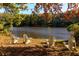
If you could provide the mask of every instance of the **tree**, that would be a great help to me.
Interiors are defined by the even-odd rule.
[[[0,25],[1,29],[2,27],[4,31],[5,29],[8,30],[12,27],[13,27],[14,22],[17,26],[20,25],[20,24],[23,19],[20,15],[19,12],[20,11],[26,9],[27,9],[27,5],[23,3],[22,4],[16,3],[1,3],[0,6],[0,8],[3,8],[5,10],[2,16],[1,15],[1,19],[2,21],[0,22],[4,23]],[[2,25],[2,26],[1,27],[1,25]]]

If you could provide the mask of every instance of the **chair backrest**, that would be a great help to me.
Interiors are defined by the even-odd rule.
[[[55,42],[56,38],[54,36],[50,36],[48,42],[49,42],[49,46],[55,46]]]
[[[70,50],[74,50],[72,49],[77,47],[76,46],[75,38],[71,35],[68,40],[68,45]]]
[[[23,38],[25,39],[29,39],[28,35],[27,34],[23,34]]]

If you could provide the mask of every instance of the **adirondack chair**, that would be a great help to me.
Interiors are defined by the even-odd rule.
[[[65,42],[63,42],[65,47],[71,52],[76,48],[76,44],[75,39],[71,34],[68,40],[68,44]]]
[[[49,39],[46,40],[47,45],[50,47],[55,47],[56,38],[54,36],[50,36]]]
[[[12,37],[12,41],[13,45],[14,43],[18,43],[18,41],[20,38],[15,36],[15,35],[12,34],[11,37]]]
[[[31,41],[32,40],[29,40],[33,38],[29,38],[27,34],[23,34],[23,38],[25,39],[25,44],[29,44]]]

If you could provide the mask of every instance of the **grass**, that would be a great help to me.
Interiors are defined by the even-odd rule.
[[[55,47],[49,47],[51,48],[43,46],[43,44],[41,43],[46,42],[45,39],[42,39],[38,38],[40,39],[35,38],[31,39],[31,43],[26,45],[27,44],[24,44],[22,43],[24,39],[22,38],[18,41],[21,43],[15,44],[11,44],[12,40],[10,36],[8,35],[0,35],[0,55],[3,56],[1,55],[12,56],[21,56],[19,55],[24,56],[69,56],[69,53],[70,53],[68,49],[64,47],[65,46],[61,43],[64,42],[62,40],[58,40],[56,41],[56,45],[55,46],[57,47],[53,48]],[[72,56],[76,55],[79,55],[79,53],[72,52],[70,55],[74,55]]]

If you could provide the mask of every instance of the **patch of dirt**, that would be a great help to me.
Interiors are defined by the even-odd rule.
[[[44,48],[30,47],[0,47],[0,55],[3,56],[3,55],[6,56],[67,56],[71,55],[72,56],[76,56],[74,55],[78,56],[79,54],[74,53],[70,53],[65,47],[65,49],[64,51],[62,47],[60,50],[57,50],[53,48]]]

